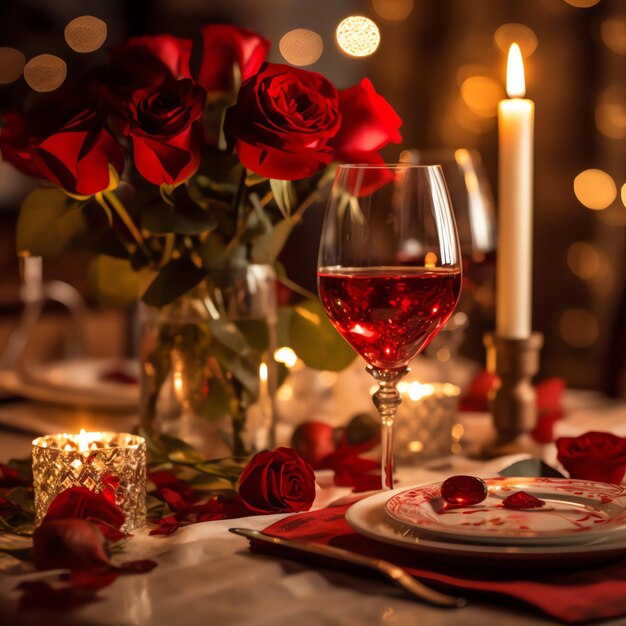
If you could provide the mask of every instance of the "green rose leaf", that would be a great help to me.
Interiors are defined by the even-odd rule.
[[[170,261],[162,268],[143,294],[142,299],[146,304],[160,308],[171,303],[195,287],[206,275],[205,270],[196,266],[189,258],[184,257]]]
[[[287,218],[277,223],[271,231],[256,238],[253,244],[251,255],[254,263],[272,264],[281,252],[296,222],[293,218]]]
[[[27,256],[33,256],[54,257],[59,255],[75,242],[86,231],[86,222],[82,210],[85,203],[69,197],[59,188],[51,187],[40,187],[29,193],[22,203],[18,219],[16,236],[18,253]]]
[[[211,209],[211,202],[207,201],[208,208],[203,208],[191,198],[185,186],[181,185],[172,191],[171,204],[163,200],[154,202],[143,210],[141,214],[142,227],[153,233],[158,234],[174,233],[184,235],[196,235],[212,229],[217,223],[214,213]]]
[[[141,281],[145,278],[146,272],[138,272],[133,270],[129,260],[111,257],[99,254],[90,261],[87,272],[89,294],[101,305],[116,307],[125,307],[136,301],[139,295]]]
[[[279,209],[285,218],[289,217],[297,201],[297,197],[295,189],[291,181],[285,180],[270,179],[270,186],[275,201]]]
[[[356,353],[345,341],[334,328],[330,322],[319,300],[307,300],[295,306],[289,322],[289,345],[304,362],[309,367],[320,370],[340,371],[346,368],[356,357]]]

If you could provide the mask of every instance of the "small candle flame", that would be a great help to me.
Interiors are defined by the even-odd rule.
[[[268,379],[268,367],[266,363],[262,362],[259,367],[259,377],[262,382],[266,382]]]
[[[506,86],[507,95],[511,98],[522,98],[525,94],[525,78],[523,61],[520,49],[518,43],[514,43],[510,46],[507,63]]]
[[[75,438],[75,442],[78,444],[79,452],[83,452],[88,450],[91,437],[87,433],[83,427]]]

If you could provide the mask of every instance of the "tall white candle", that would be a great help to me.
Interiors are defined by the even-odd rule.
[[[524,67],[519,46],[513,43],[509,51],[507,66],[507,93],[510,98],[500,101],[498,109],[499,148],[499,227],[497,261],[496,331],[499,337],[521,339],[529,337],[531,332],[532,280],[533,135],[534,117],[534,102],[523,98],[525,91]]]

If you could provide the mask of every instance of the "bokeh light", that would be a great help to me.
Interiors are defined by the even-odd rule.
[[[465,80],[461,86],[461,96],[464,102],[471,111],[477,115],[484,117],[492,117],[496,115],[497,111],[498,102],[505,97],[504,90],[500,82],[492,78],[485,76],[473,76]]]
[[[296,364],[297,360],[297,356],[295,352],[289,347],[284,346],[276,349],[273,356],[275,361],[283,364],[290,368]]]
[[[622,203],[626,209],[626,183],[624,183],[621,188],[621,197]]]
[[[8,47],[0,47],[0,84],[9,84],[15,82],[22,74],[25,64],[26,59],[24,54],[20,51],[14,48]]]
[[[290,31],[284,34],[279,43],[279,48],[280,52],[286,61],[291,64],[297,66],[306,66],[315,63],[320,57],[323,51],[323,41],[321,36],[317,33],[308,29],[299,28]]]
[[[591,346],[597,341],[599,334],[599,327],[598,322],[594,315],[585,309],[577,308],[571,308],[564,311],[559,320],[559,331],[564,341],[573,347],[580,348],[585,348]]]
[[[603,21],[601,25],[601,38],[604,44],[612,51],[619,54],[626,55],[626,15],[620,15],[611,17]]]
[[[615,183],[610,175],[602,170],[596,169],[589,169],[580,173],[574,180],[574,191],[578,201],[586,207],[593,210],[601,210],[605,209],[612,204],[616,197],[617,191]]]
[[[622,206],[615,204],[600,212],[598,214],[599,219],[611,227],[622,227],[626,226],[626,212]]]
[[[457,82],[459,86],[463,84],[467,79],[477,76],[483,76],[488,75],[490,71],[489,67],[485,65],[473,64],[466,64],[459,67],[456,74]]]
[[[372,0],[372,5],[375,12],[383,19],[389,21],[400,21],[407,18],[412,12],[414,8],[414,0]]]
[[[100,48],[106,40],[107,36],[107,26],[104,21],[96,17],[89,15],[83,15],[72,20],[67,24],[64,33],[65,39],[69,47],[75,51],[81,53],[90,53]]]
[[[32,58],[24,67],[23,74],[28,85],[34,90],[38,92],[47,92],[52,91],[61,86],[65,79],[67,74],[67,67],[65,61],[57,56],[49,54],[43,54]]]
[[[494,33],[494,40],[497,46],[503,54],[507,55],[511,45],[516,42],[519,46],[523,57],[529,57],[534,53],[538,45],[538,40],[534,31],[526,25],[517,23],[507,23],[500,26]]]
[[[605,272],[607,261],[606,256],[597,249],[593,244],[583,241],[579,241],[570,245],[567,254],[567,260],[568,266],[574,275],[584,280],[590,280]]]
[[[336,39],[339,46],[347,55],[358,57],[364,57],[373,54],[378,48],[380,41],[380,32],[377,25],[370,19],[364,16],[358,15],[354,15],[346,18],[340,22],[336,30]]]
[[[568,4],[574,7],[579,8],[588,8],[598,4],[601,0],[563,0]]]
[[[626,94],[624,88],[619,85],[613,85],[605,90],[600,96],[595,111],[595,120],[598,130],[604,135],[613,139],[626,139]]]

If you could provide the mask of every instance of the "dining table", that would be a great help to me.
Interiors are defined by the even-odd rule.
[[[228,532],[231,527],[263,530],[287,515],[260,515],[230,520],[212,521],[185,526],[170,536],[149,536],[149,525],[135,532],[122,551],[124,560],[153,559],[158,567],[146,574],[121,577],[99,593],[99,601],[65,613],[51,614],[39,609],[20,610],[16,586],[23,581],[45,579],[50,572],[39,572],[8,556],[0,559],[0,624],[10,626],[45,624],[120,626],[223,625],[251,626],[310,625],[361,626],[419,624],[437,626],[483,626],[492,622],[512,626],[541,626],[557,622],[529,606],[500,597],[469,594],[466,607],[453,609],[431,606],[417,600],[381,578],[329,566],[322,567],[303,560],[290,560],[277,555],[251,553],[247,539]],[[138,417],[131,413],[114,413],[49,405],[11,397],[0,402],[0,461],[30,457],[32,437],[47,432],[72,432],[81,427],[95,429],[113,426],[120,431],[137,427]],[[464,427],[463,452],[397,468],[397,487],[405,487],[437,481],[458,473],[484,477],[493,476],[510,464],[529,455],[525,453],[488,460],[479,459],[472,453],[494,433],[488,413],[462,413],[459,418]],[[563,418],[555,422],[555,436],[577,435],[590,430],[607,431],[626,437],[626,401],[609,399],[596,392],[567,390],[563,399]],[[317,471],[317,495],[313,508],[322,509],[350,495],[350,488],[334,486],[331,472]],[[538,453],[550,464],[557,465],[554,443],[542,445]],[[600,622],[605,626],[626,625],[626,617]],[[418,565],[422,555],[415,551],[412,557]]]

